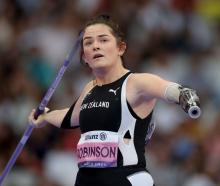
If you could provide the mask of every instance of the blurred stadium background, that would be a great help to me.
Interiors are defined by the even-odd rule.
[[[115,17],[124,30],[128,44],[128,49],[125,58],[125,66],[134,71],[155,73],[164,78],[195,88],[200,96],[203,111],[201,119],[191,120],[178,106],[159,101],[155,110],[156,130],[146,149],[146,155],[148,167],[152,174],[157,186],[220,186],[220,72],[220,0],[106,0],[0,0],[0,172],[2,172],[5,166],[27,126],[27,117],[31,110],[37,106],[56,74],[79,31],[87,20],[96,14],[109,13]],[[74,151],[79,135],[79,130],[64,130],[50,126],[40,129],[35,129],[25,147],[5,181],[3,186],[71,186],[74,182],[77,169]],[[50,109],[69,107],[73,101],[77,98],[86,82],[92,78],[91,72],[80,64],[79,59],[75,59],[69,67],[49,104]]]

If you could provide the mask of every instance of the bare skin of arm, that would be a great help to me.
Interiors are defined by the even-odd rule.
[[[156,99],[161,99],[166,100],[164,96],[166,89],[171,82],[163,79],[158,76],[151,74],[144,73],[140,74],[132,74],[129,78],[128,80],[126,90],[127,88],[127,99],[134,111],[140,118],[143,118],[147,116],[152,110],[156,103]]]
[[[40,115],[37,119],[34,119],[35,108],[29,116],[29,123],[33,125],[34,127],[39,128],[44,126],[49,123],[50,124],[55,126],[56,127],[60,128],[62,122],[69,109],[70,108],[66,108],[58,110],[54,110],[50,112],[46,112],[50,109],[46,108],[44,113]],[[73,112],[71,118],[71,126],[78,126],[79,124],[79,114],[81,105],[83,100],[85,96],[93,86],[93,82],[89,82],[85,87],[77,101],[74,107]]]

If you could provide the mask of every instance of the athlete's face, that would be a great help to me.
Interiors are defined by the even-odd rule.
[[[118,44],[116,39],[114,35],[112,34],[111,29],[110,27],[104,24],[97,24],[89,26],[85,29],[85,31],[83,39],[83,58],[86,63],[94,70],[95,69],[100,69],[112,66],[117,63],[121,61],[121,57],[123,54],[125,50],[125,46]]]

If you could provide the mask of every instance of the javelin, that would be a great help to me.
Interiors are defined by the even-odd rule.
[[[79,36],[73,46],[71,50],[65,59],[63,64],[60,69],[56,77],[51,85],[43,98],[40,103],[34,114],[35,119],[36,118],[41,114],[45,111],[44,110],[53,94],[61,79],[70,62],[71,62],[77,52],[78,49],[80,45],[81,40],[83,36],[83,32],[81,32]],[[33,129],[35,127],[29,124],[24,133],[22,137],[6,166],[0,178],[0,186],[1,186],[4,180],[4,179],[8,174],[15,162],[17,158],[20,154],[23,148],[31,134]]]

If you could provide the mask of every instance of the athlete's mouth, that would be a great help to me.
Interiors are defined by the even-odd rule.
[[[100,54],[95,54],[93,57],[93,59],[98,59],[96,58],[104,57],[104,55]]]

